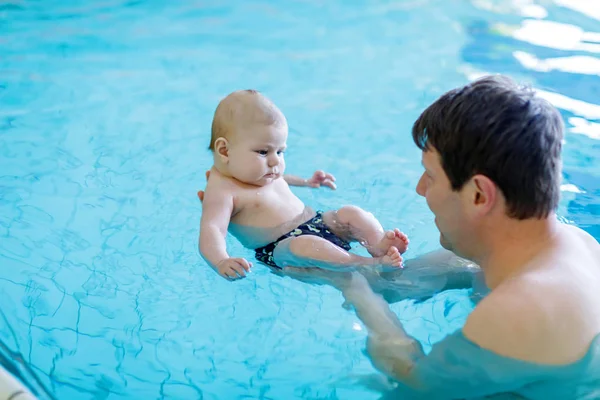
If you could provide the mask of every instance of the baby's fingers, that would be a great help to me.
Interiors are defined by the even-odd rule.
[[[336,184],[331,180],[327,179],[323,181],[322,185],[325,186],[326,186],[334,190],[337,188]]]
[[[243,258],[239,258],[235,260],[244,270],[249,271],[252,265],[252,264],[245,259]]]
[[[325,179],[332,180],[330,181],[334,182],[336,181],[335,177],[331,174],[330,173],[326,173],[325,175]]]
[[[235,265],[234,263],[231,267],[235,272],[237,274],[236,279],[239,275],[240,278],[244,278],[246,275],[244,268],[241,264],[237,263]]]
[[[318,180],[327,178],[326,177],[326,173],[325,172],[321,170],[317,170],[313,175],[313,178]]]
[[[233,268],[229,267],[221,272],[221,276],[228,280],[234,280],[238,278],[238,274],[237,273]]]

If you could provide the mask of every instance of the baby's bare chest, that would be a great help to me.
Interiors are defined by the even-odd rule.
[[[234,202],[234,214],[232,217],[232,222],[243,225],[266,227],[275,226],[287,221],[295,217],[304,210],[304,205],[302,201],[293,194],[285,182],[284,185],[274,184],[264,187],[253,189],[247,189],[241,190],[236,194]]]

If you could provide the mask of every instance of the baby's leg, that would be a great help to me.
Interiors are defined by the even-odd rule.
[[[369,266],[376,267],[381,267],[385,270],[400,268],[402,262],[402,258],[398,250],[392,247],[382,256],[372,258],[364,257],[350,253],[328,241],[320,237],[311,235],[304,235],[300,236],[288,238],[280,242],[275,249],[273,253],[273,257],[276,265],[282,268],[289,267],[313,267],[332,270],[345,270]]]
[[[370,213],[356,206],[345,206],[336,211],[330,211],[323,214],[323,220],[333,233],[346,240],[351,242],[356,241],[362,244],[373,257],[379,257],[387,253],[388,249],[393,246],[397,248],[400,253],[404,253],[408,246],[409,241],[405,234],[396,229],[392,230],[386,232],[376,218]]]

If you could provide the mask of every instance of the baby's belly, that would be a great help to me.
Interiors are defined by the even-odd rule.
[[[272,221],[270,227],[268,224],[269,220],[262,220],[246,221],[242,224],[237,221],[229,224],[229,232],[239,240],[242,245],[247,248],[254,249],[261,247],[273,242],[286,233],[291,231],[303,223],[313,218],[316,214],[310,207],[306,207],[302,212],[291,218],[285,221],[278,220]],[[268,216],[263,217],[268,219]]]

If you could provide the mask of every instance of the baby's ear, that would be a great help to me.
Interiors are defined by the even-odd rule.
[[[229,145],[228,140],[222,137],[220,137],[215,140],[214,147],[214,149],[215,153],[219,155],[221,159],[225,162],[227,162],[228,156],[228,149]]]

